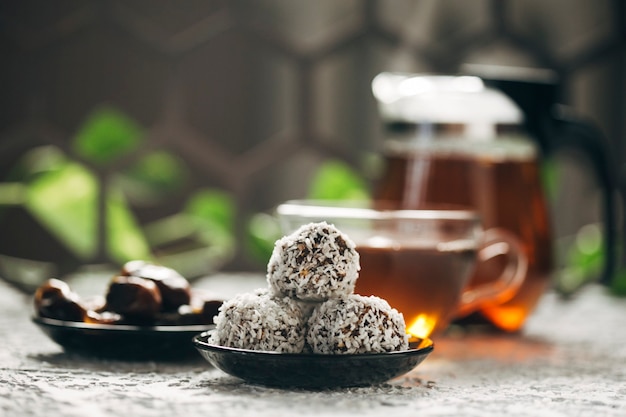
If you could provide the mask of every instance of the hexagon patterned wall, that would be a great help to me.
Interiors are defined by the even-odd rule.
[[[0,241],[0,274],[9,275],[14,261],[33,262],[34,270],[65,273],[81,265],[154,254],[177,265],[189,265],[189,259],[203,259],[189,269],[189,274],[203,274],[215,268],[262,269],[267,251],[250,230],[251,221],[283,200],[306,196],[321,165],[338,160],[368,183],[376,170],[376,153],[380,147],[380,123],[369,83],[381,71],[457,73],[468,63],[550,68],[561,79],[561,100],[602,128],[616,166],[626,163],[626,9],[622,1],[448,0],[332,0],[142,1],[25,0],[0,4]],[[574,172],[582,172],[566,194],[579,201],[596,201],[598,184],[575,164]],[[592,208],[577,219],[563,219],[557,226],[565,234],[584,224],[596,221],[597,209]],[[215,238],[228,253],[214,253]],[[114,223],[128,231],[121,235]]]

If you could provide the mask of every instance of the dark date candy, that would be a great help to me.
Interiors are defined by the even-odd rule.
[[[190,284],[185,278],[176,271],[170,268],[164,266],[152,264],[141,260],[134,260],[126,263],[122,268],[120,275],[127,276],[135,276],[153,281],[159,289],[162,299],[162,310],[168,312],[175,312],[180,306],[189,304],[191,296]]]
[[[218,300],[196,300],[198,299],[192,301],[192,305],[181,305],[177,311],[172,313],[163,313],[158,316],[156,324],[161,325],[206,325],[214,323],[213,318],[218,314],[218,310],[223,302]]]
[[[222,302],[206,291],[191,291],[189,282],[181,275],[173,269],[138,260],[126,263],[118,275],[113,277],[109,285],[105,296],[96,296],[82,300],[65,282],[57,279],[50,279],[36,290],[34,304],[38,316],[62,320],[98,324],[170,325],[199,325],[212,324]]]
[[[63,281],[56,279],[49,279],[37,289],[34,298],[34,306],[36,311],[40,316],[50,318],[67,321],[82,322],[86,316],[86,309],[81,303],[77,294],[71,291],[70,287]]]
[[[156,284],[151,280],[141,278],[133,276],[116,276],[112,280],[108,288],[105,307],[106,311],[114,312],[138,323],[149,323],[153,321],[160,310],[162,306],[162,301],[161,294]]]
[[[215,300],[207,300],[203,303],[201,315],[206,319],[208,323],[213,323],[213,318],[219,313],[219,309],[223,303],[223,301]]]
[[[108,324],[106,325],[115,324],[125,324],[124,317],[118,313],[107,311],[101,311],[87,310],[85,318],[85,323],[96,324]]]

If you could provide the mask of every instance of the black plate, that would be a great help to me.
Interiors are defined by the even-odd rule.
[[[212,325],[156,326],[110,325],[63,321],[54,319],[39,317],[33,317],[33,322],[37,324],[50,338],[69,352],[75,352],[91,356],[95,356],[125,360],[182,360],[197,357],[197,352],[192,343],[192,337],[215,327]]]
[[[300,354],[291,354],[230,348],[208,343],[211,331],[208,331],[194,337],[193,341],[195,346],[205,359],[214,366],[231,375],[242,379],[249,383],[269,386],[303,388],[330,388],[374,385],[382,383],[409,372],[420,363],[432,352],[434,345],[430,339],[412,343],[410,350],[385,353],[338,355]]]

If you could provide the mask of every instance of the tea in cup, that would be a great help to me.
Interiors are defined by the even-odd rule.
[[[416,337],[425,338],[444,330],[454,317],[474,311],[485,303],[503,301],[513,296],[523,281],[527,266],[527,260],[516,238],[508,232],[496,229],[483,230],[478,215],[472,210],[407,210],[374,208],[368,204],[340,202],[294,200],[278,205],[276,212],[284,233],[290,233],[305,223],[324,221],[333,224],[352,239],[360,256],[361,268],[354,292],[364,295],[373,295],[383,298],[404,315],[408,332]],[[482,261],[502,255],[506,260],[506,267],[496,280],[469,288],[469,282],[478,259]]]

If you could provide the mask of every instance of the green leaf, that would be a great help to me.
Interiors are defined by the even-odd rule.
[[[79,130],[74,140],[74,149],[76,153],[87,160],[99,164],[105,164],[119,157],[130,153],[137,149],[142,140],[143,133],[141,127],[123,113],[113,108],[103,107],[94,111],[87,119]]]
[[[588,224],[579,229],[572,244],[566,250],[565,258],[566,263],[562,269],[557,273],[557,290],[566,295],[572,294],[584,285],[597,279],[600,277],[605,257],[604,250],[602,244],[602,236],[600,228],[597,224]]]
[[[25,182],[30,181],[39,175],[62,168],[67,162],[67,158],[63,152],[58,148],[51,145],[41,146],[29,150],[21,156],[15,165],[9,173],[7,180],[18,182],[19,181]]]
[[[626,297],[626,269],[620,269],[615,275],[611,283],[610,289],[612,294],[622,297]]]
[[[26,187],[21,183],[0,183],[0,208],[5,205],[20,205],[24,203],[26,199]]]
[[[140,157],[136,162],[126,169],[116,178],[116,182],[123,189],[127,196],[133,203],[138,204],[154,203],[154,202],[167,197],[173,192],[181,188],[188,178],[188,172],[184,162],[175,156],[165,151],[156,151]]]
[[[149,260],[152,256],[149,246],[142,231],[131,210],[122,192],[114,187],[110,188],[106,196],[107,232],[107,250],[112,259],[119,263],[123,263],[130,260],[137,259]]]
[[[584,271],[586,275],[591,276],[599,274],[602,268],[604,261],[604,250],[602,244],[602,233],[598,224],[589,224],[580,228],[576,235],[574,245],[570,248],[569,259],[569,265],[577,267]]]
[[[308,192],[307,197],[312,199],[329,200],[365,200],[369,198],[369,194],[365,182],[360,175],[344,162],[336,160],[331,160],[322,164],[312,178]]]
[[[184,214],[190,216],[196,227],[196,233],[200,241],[207,245],[213,246],[225,253],[230,253],[235,248],[235,205],[231,196],[223,191],[214,189],[206,189],[198,192],[191,197],[184,210]]]
[[[137,180],[149,184],[155,188],[160,188],[164,190],[171,190],[181,185],[186,177],[186,170],[184,162],[169,153],[165,151],[156,151],[141,157],[133,166],[130,172]]]
[[[546,158],[541,165],[540,168],[541,181],[546,194],[550,200],[554,200],[556,198],[557,192],[559,188],[560,176],[559,167],[553,158]]]
[[[235,221],[235,205],[230,195],[222,191],[213,189],[206,189],[197,192],[189,200],[184,210],[187,214],[191,215],[197,219],[203,224],[220,229],[224,232],[233,234]]]
[[[275,243],[282,235],[280,227],[276,218],[270,214],[264,213],[257,213],[250,218],[247,228],[247,241],[246,239],[247,250],[254,259],[265,265],[269,260],[274,248]]]
[[[228,194],[218,190],[202,190],[191,197],[183,211],[148,224],[146,228],[146,235],[155,248],[155,255],[160,263],[167,265],[177,270],[187,277],[195,277],[204,275],[216,269],[233,256],[235,252],[234,219],[234,203]]]
[[[74,162],[68,162],[56,171],[50,171],[38,177],[27,186],[27,194],[26,207],[38,221],[44,225],[63,244],[78,257],[88,262],[97,252],[99,222],[97,204],[100,186],[97,181],[95,175],[82,165]],[[149,259],[151,254],[142,232],[121,192],[113,187],[107,194],[106,208],[107,216],[107,248],[112,259],[119,262],[135,259]]]
[[[53,171],[49,171],[33,180],[27,187],[26,207],[37,220],[46,227],[70,250],[80,258],[86,260],[94,256],[97,249],[97,201],[99,186],[93,173],[80,164],[73,162],[67,162]]]

